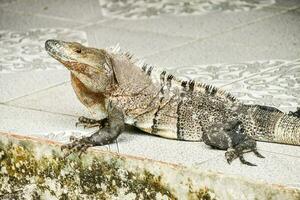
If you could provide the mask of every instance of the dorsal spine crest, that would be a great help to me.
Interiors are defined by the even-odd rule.
[[[160,79],[161,89],[160,90],[161,94],[164,94],[164,90],[165,82],[166,71],[163,71],[160,75]]]
[[[145,73],[147,69],[147,64],[144,64],[142,67],[142,69]]]
[[[165,78],[166,72],[167,71],[162,71],[161,75],[160,73],[160,78],[161,82],[163,82]]]
[[[147,75],[149,75],[150,76],[152,71],[154,67],[152,66],[150,66],[147,71]]]
[[[124,55],[130,60],[132,60],[133,56],[133,54],[131,54],[131,53],[127,51],[127,52],[124,53],[123,55]]]
[[[232,94],[226,92],[211,85],[206,84],[202,83],[197,83],[193,80],[189,81],[183,81],[179,79],[178,79],[172,75],[167,73],[168,72],[164,71],[160,74],[161,83],[163,83],[164,84],[161,90],[165,90],[165,85],[170,91],[172,86],[171,84],[173,80],[174,82],[178,83],[174,85],[176,85],[180,84],[182,88],[182,94],[183,96],[185,92],[193,92],[194,90],[201,91],[208,95],[214,96],[218,96],[222,98],[228,99],[228,100],[233,102],[237,99],[231,95]],[[154,67],[147,64],[143,62],[140,62],[139,66],[146,75],[151,76]],[[122,54],[126,56],[132,62],[138,64],[136,63],[140,60],[134,61],[133,60],[133,54],[127,51],[122,53],[122,52],[119,46],[113,49],[114,53]],[[163,80],[162,78],[163,75]]]
[[[187,82],[188,81],[182,81],[181,84],[182,87],[185,88],[186,88]]]
[[[192,92],[193,92],[195,84],[195,81],[194,80],[190,80],[188,83],[189,87],[189,91]]]
[[[170,74],[170,75],[167,76],[167,85],[168,89],[170,89],[172,84],[171,85],[172,81],[172,78],[173,80],[174,76]]]

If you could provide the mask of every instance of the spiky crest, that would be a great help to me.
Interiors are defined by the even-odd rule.
[[[124,55],[128,57],[128,59],[132,60],[133,56],[133,54],[131,54],[131,53],[127,51],[127,52],[124,53]]]
[[[187,84],[187,81],[182,81],[181,84],[181,86],[185,88]]]
[[[172,87],[171,82],[171,81],[174,82],[173,86],[176,87],[182,88],[182,90],[187,91],[196,91],[204,93],[208,95],[214,96],[218,96],[228,100],[232,102],[236,102],[236,98],[229,93],[223,90],[210,85],[204,83],[200,83],[193,80],[187,81],[180,79],[177,78],[171,74],[170,74],[165,71],[164,71],[160,73],[160,77],[159,78],[162,83],[162,76],[167,78],[168,83],[168,87]],[[154,67],[149,65],[138,59],[134,59],[134,55],[128,52],[125,52],[126,55],[132,63],[137,65],[137,67],[138,67],[148,75],[151,76],[152,72],[153,70],[154,72]],[[116,46],[109,49],[111,52],[119,54],[124,54],[121,49],[118,43]]]
[[[142,67],[142,69],[145,73],[147,69],[147,64],[144,64]]]
[[[189,91],[192,92],[194,91],[195,81],[194,80],[190,80],[188,83],[189,87]]]
[[[154,67],[152,66],[151,65],[148,69],[146,74],[150,76],[152,71]]]
[[[165,79],[166,71],[165,70],[161,72],[160,76],[160,80],[164,81],[163,80]]]

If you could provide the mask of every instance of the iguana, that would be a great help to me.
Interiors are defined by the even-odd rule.
[[[164,71],[155,76],[151,73],[154,67],[143,64],[127,52],[121,52],[119,48],[111,49],[99,49],[87,47],[75,42],[68,42],[56,40],[47,40],[44,45],[48,54],[63,64],[71,73],[71,83],[78,98],[94,115],[95,119],[80,117],[78,123],[87,126],[99,126],[99,130],[88,137],[78,138],[71,138],[72,143],[64,145],[62,149],[68,149],[70,153],[77,151],[84,152],[89,146],[103,145],[111,143],[124,131],[125,124],[132,125],[148,133],[155,135],[173,139],[191,141],[202,141],[206,144],[218,149],[227,150],[225,154],[228,164],[238,157],[243,164],[254,165],[243,158],[243,154],[247,152],[253,152],[259,157],[263,157],[256,149],[256,140],[261,141],[300,145],[300,110],[286,114],[275,108],[261,105],[245,105],[228,93],[209,85],[192,81],[182,81]]]

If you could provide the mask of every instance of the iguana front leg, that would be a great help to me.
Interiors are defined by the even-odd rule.
[[[108,122],[107,118],[101,119],[102,120],[97,120],[89,118],[82,116],[78,118],[78,123],[77,121],[75,125],[76,127],[79,126],[83,126],[85,128],[91,128],[96,127],[98,126],[99,128],[104,127],[107,123]]]
[[[90,136],[81,138],[77,138],[71,137],[70,139],[72,142],[68,144],[62,146],[62,150],[66,149],[68,151],[65,156],[67,156],[71,154],[72,153],[77,152],[81,153],[78,155],[80,155],[90,147],[95,146],[100,146],[108,144],[113,143],[118,136],[123,132],[125,127],[124,118],[123,112],[112,104],[113,103],[109,101],[107,110],[108,116],[106,119],[107,123],[105,123],[103,127],[99,125],[99,129]]]

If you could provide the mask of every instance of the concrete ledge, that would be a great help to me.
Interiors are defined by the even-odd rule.
[[[91,199],[249,199],[300,199],[300,188],[292,188],[260,182],[208,171],[200,171],[192,168],[141,158],[113,153],[92,148],[84,155],[80,158],[76,155],[72,155],[67,158],[63,158],[63,154],[60,150],[60,143],[31,137],[26,137],[14,134],[6,133],[0,133],[0,199]]]

